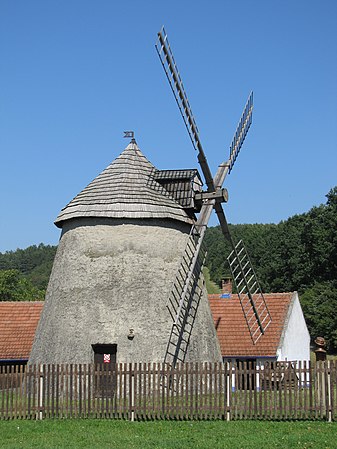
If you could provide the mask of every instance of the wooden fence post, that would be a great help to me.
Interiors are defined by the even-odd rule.
[[[39,368],[39,397],[38,401],[39,413],[39,420],[42,420],[43,418],[43,394],[44,382],[44,378],[43,365],[40,365]]]
[[[225,375],[226,395],[226,421],[230,421],[231,418],[230,413],[230,407],[231,403],[230,398],[231,393],[232,377],[232,362],[225,362]]]
[[[134,373],[131,362],[130,364],[129,362],[129,405],[130,409],[129,416],[130,421],[134,422],[134,414],[135,416],[134,410],[135,390],[134,377]]]
[[[328,359],[325,363],[325,373],[327,384],[327,418],[328,422],[331,422],[332,420],[332,416],[331,397],[331,363]]]

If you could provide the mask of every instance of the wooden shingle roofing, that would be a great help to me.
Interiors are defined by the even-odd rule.
[[[142,153],[135,142],[131,142],[123,152],[61,211],[54,223],[61,228],[63,222],[72,218],[87,217],[130,218],[169,218],[192,224],[192,220],[172,195],[155,180],[156,169],[146,158]]]
[[[287,321],[289,307],[294,297],[294,293],[273,293],[269,294],[264,294],[265,299],[272,318],[272,321],[264,333],[254,346],[242,310],[239,300],[238,295],[232,293],[229,298],[223,298],[218,294],[214,294],[208,295],[214,322],[223,358],[224,357],[275,357],[280,344],[283,330]]]
[[[40,317],[44,302],[9,302],[5,301],[0,303],[0,360],[20,360],[25,361],[29,358],[36,330]]]

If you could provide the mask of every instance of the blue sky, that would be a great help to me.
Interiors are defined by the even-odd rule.
[[[253,123],[232,173],[225,181],[230,195],[226,208],[228,221],[232,223],[275,223],[325,202],[325,194],[337,184],[337,2],[333,0],[311,0],[173,1],[169,2],[147,1],[29,0],[0,0],[0,129],[1,169],[0,184],[0,252],[40,243],[57,244],[60,231],[52,224],[60,210],[124,149],[128,142],[123,136],[123,130],[134,130],[138,145],[151,162],[159,169],[197,167],[196,157],[154,47],[157,32],[164,23],[200,132],[200,136],[212,170],[228,156],[228,148],[249,92],[254,90],[254,112]],[[211,225],[218,223],[213,216]]]

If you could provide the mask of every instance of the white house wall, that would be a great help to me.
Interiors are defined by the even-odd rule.
[[[294,295],[290,304],[284,328],[277,353],[277,361],[292,361],[296,360],[301,361],[306,361],[310,360],[310,336],[305,321],[297,292],[294,292]]]

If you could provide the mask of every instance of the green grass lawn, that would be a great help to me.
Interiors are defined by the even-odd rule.
[[[153,449],[224,448],[234,449],[239,448],[249,449],[288,448],[306,449],[311,448],[315,449],[326,448],[332,449],[337,447],[337,423],[317,422],[289,422],[247,421],[225,422],[221,421],[187,422],[164,421],[150,422],[133,422],[110,420],[72,420],[21,421],[17,420],[9,421],[0,421],[0,447],[8,449],[33,448],[43,449],[54,448],[61,449],[106,448],[127,449],[132,448]]]

